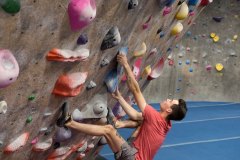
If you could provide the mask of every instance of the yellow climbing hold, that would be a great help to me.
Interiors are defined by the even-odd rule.
[[[216,35],[216,33],[211,33],[210,36],[212,38],[214,38]]]
[[[214,42],[218,42],[220,38],[218,38],[220,37],[216,35],[213,39]]]
[[[216,66],[215,66],[217,71],[222,71],[224,67],[223,66],[221,63],[217,63]]]
[[[141,46],[140,50],[136,50],[133,52],[133,56],[136,57],[140,57],[144,55],[146,53],[147,49],[146,44],[143,42],[141,45]]]
[[[147,66],[146,66],[141,76],[143,77],[141,78],[144,78],[148,76],[151,72],[151,66],[149,65]]]
[[[178,22],[177,23],[172,29],[171,32],[172,35],[176,35],[180,33],[183,29],[183,27],[182,23]]]
[[[233,40],[237,40],[238,39],[238,35],[234,35],[233,38]]]
[[[189,10],[188,6],[186,2],[183,2],[180,8],[175,17],[177,20],[182,20],[186,18],[188,16]]]

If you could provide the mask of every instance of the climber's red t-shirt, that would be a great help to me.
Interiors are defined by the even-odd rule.
[[[159,112],[155,110],[152,106],[148,105],[147,105],[144,110],[143,115],[144,119],[139,133],[135,140],[134,139],[133,145],[138,151],[135,155],[135,159],[138,160],[152,160],[158,149],[159,149],[163,142],[165,138],[167,133],[171,127],[171,122],[166,120],[161,116]]]

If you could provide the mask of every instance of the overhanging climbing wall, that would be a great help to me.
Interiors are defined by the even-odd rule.
[[[132,103],[132,96],[128,90],[124,77],[117,67],[116,56],[119,52],[127,55],[129,61],[133,68],[135,76],[143,91],[151,81],[159,77],[164,66],[164,62],[172,45],[179,41],[196,17],[209,2],[208,0],[190,0],[185,2],[177,0],[126,0],[122,1],[110,0],[73,0],[69,1],[61,0],[27,0],[23,1],[13,0],[1,0],[0,21],[0,102],[0,118],[1,122],[0,131],[0,159],[8,160],[15,159],[24,160],[28,159],[35,160],[50,159],[49,157],[59,154],[59,148],[67,152],[62,155],[67,159],[93,159],[100,148],[97,144],[100,137],[92,137],[56,126],[56,120],[59,116],[60,108],[64,102],[68,102],[70,110],[74,115],[75,119],[87,123],[105,123],[106,106],[112,109],[115,115],[120,118],[125,114],[109,93],[115,89],[118,83],[120,90],[128,102]],[[15,147],[11,146],[12,142]]]

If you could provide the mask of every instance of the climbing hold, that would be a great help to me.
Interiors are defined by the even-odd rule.
[[[186,60],[186,64],[189,65],[190,64],[190,60]]]
[[[140,69],[142,61],[142,58],[138,58],[135,62],[133,66],[133,71],[132,69],[135,79],[137,80],[140,74]]]
[[[59,127],[57,130],[57,132],[55,134],[54,138],[56,142],[62,142],[67,140],[71,138],[72,134],[71,130],[68,128],[63,127]]]
[[[234,35],[233,38],[233,40],[237,40],[238,39],[238,35]]]
[[[98,143],[98,146],[106,145],[107,143],[107,141],[105,137],[101,137],[101,138]]]
[[[163,16],[167,15],[168,14],[172,11],[172,7],[169,7],[165,6],[163,10]]]
[[[11,51],[4,49],[0,49],[0,82],[0,88],[2,88],[6,87],[12,83],[15,82],[19,74],[19,67],[18,63],[15,58],[11,52]]]
[[[58,79],[55,84],[55,86],[52,92],[52,94],[55,94],[60,96],[71,97],[77,96],[81,91],[83,87],[83,83],[84,84],[88,74],[87,72],[78,72],[74,73],[61,75]]]
[[[4,11],[6,11],[8,13],[13,14],[19,12],[21,7],[20,0],[1,0],[0,5]]]
[[[169,60],[169,65],[172,66],[174,65],[174,60],[172,59]]]
[[[189,72],[193,72],[193,68],[189,68]]]
[[[180,92],[180,90],[182,89],[178,88],[177,87],[176,92]]]
[[[136,8],[138,5],[138,0],[130,0],[128,6],[128,10]]]
[[[186,50],[189,51],[192,49],[189,47],[187,47]]]
[[[47,117],[52,115],[52,113],[51,112],[47,112],[42,115],[45,117]]]
[[[162,5],[170,6],[176,1],[174,0],[159,0],[161,6]]]
[[[118,78],[117,69],[114,69],[110,71],[105,78],[104,81],[106,85],[109,92],[112,93],[116,91],[118,84]]]
[[[177,64],[182,65],[182,62],[180,61],[177,62],[179,63]]]
[[[216,35],[216,33],[211,33],[210,36],[212,38],[214,38]]]
[[[196,6],[199,0],[189,0],[188,3],[188,5],[195,6]]]
[[[38,152],[43,152],[49,149],[51,146],[53,142],[52,138],[49,139],[43,142],[39,142],[34,145],[32,149],[33,151]]]
[[[77,109],[74,110],[72,114],[73,119],[76,121],[82,121],[83,119],[96,118],[103,118],[107,116],[107,94],[98,94],[94,96],[84,108],[86,108],[82,112]]]
[[[151,56],[156,54],[157,53],[157,49],[155,48],[153,48],[148,55],[148,58]]]
[[[146,22],[142,25],[143,29],[147,29],[149,27],[149,23],[152,17],[153,16],[149,16],[149,17]]]
[[[223,70],[224,66],[220,63],[217,63],[215,67],[218,72],[219,70],[219,72]]]
[[[28,116],[27,120],[26,118],[26,123],[28,123],[32,122],[32,116]]]
[[[221,22],[224,17],[213,17],[213,20],[217,22]]]
[[[29,137],[29,132],[26,132],[22,134],[7,146],[5,147],[4,152],[7,153],[11,153],[16,151],[26,144],[27,141]]]
[[[178,56],[180,58],[184,57],[183,56],[183,53],[179,53]]]
[[[56,122],[56,125],[59,127],[64,127],[65,122],[66,118],[68,115],[69,111],[69,107],[68,102],[63,102],[65,103],[62,103],[60,108],[59,109],[60,112],[58,118]]]
[[[136,57],[141,57],[142,56],[146,53],[147,49],[146,44],[144,42],[141,44],[141,48],[138,50],[136,50],[133,52],[133,56]]]
[[[36,144],[39,140],[38,136],[37,138],[36,136],[31,142],[31,144]]]
[[[165,35],[165,34],[162,30],[160,33],[160,38],[164,37]]]
[[[68,5],[68,12],[70,24],[72,31],[77,31],[85,27],[90,24],[90,23],[96,16],[96,9],[95,0],[71,0]]]
[[[160,34],[158,33],[162,32],[162,27],[157,30],[157,34]]]
[[[147,79],[150,80],[152,80],[158,78],[162,73],[164,65],[165,60],[164,57],[162,57],[153,68],[150,74]]]
[[[205,67],[207,71],[211,71],[212,67],[211,65],[208,65]]]
[[[188,6],[186,2],[183,2],[181,5],[181,6],[175,17],[177,20],[185,20],[183,19],[187,18],[189,11],[189,10]]]
[[[198,64],[198,60],[195,59],[191,61],[196,64],[197,62]]]
[[[48,128],[46,127],[42,127],[44,128],[40,128],[39,132],[44,132],[48,130]]]
[[[85,152],[88,146],[87,142],[85,142],[82,146],[77,149],[78,154],[79,153],[81,153]]]
[[[108,59],[106,58],[104,58],[101,62],[100,66],[103,67],[109,64],[110,63]]]
[[[192,31],[188,31],[187,34],[188,37],[190,37],[192,33],[190,32]]]
[[[83,45],[87,43],[88,42],[88,38],[86,34],[81,34],[77,40],[77,44],[79,45]]]
[[[213,0],[201,0],[200,4],[201,6],[205,6],[208,5],[208,4],[213,2]]]
[[[115,26],[111,28],[105,36],[101,45],[101,50],[105,50],[113,47],[119,44],[121,40],[121,37],[119,32],[118,27]]]
[[[172,29],[171,32],[172,35],[176,35],[180,33],[183,29],[183,27],[182,23],[178,22],[177,23]]]
[[[6,101],[0,101],[0,115],[1,113],[5,114],[7,111],[7,105]]]
[[[94,81],[90,81],[88,85],[87,86],[88,91],[89,90],[96,87],[97,86],[95,82]]]
[[[184,0],[179,0],[178,5],[180,5],[184,2],[186,1]]]
[[[144,78],[150,75],[151,71],[151,66],[149,65],[147,66],[146,66],[141,75],[142,78]]]
[[[179,78],[178,81],[181,82],[182,80],[182,78]]]
[[[214,42],[218,42],[220,38],[219,37],[217,34],[213,39]]]
[[[48,52],[46,59],[47,57],[47,60],[52,61],[71,62],[78,61],[85,61],[89,56],[89,50],[85,48],[81,48],[74,51],[65,49],[59,49],[55,48]]]
[[[35,95],[32,95],[28,97],[28,101],[29,100],[31,101],[35,99]]]

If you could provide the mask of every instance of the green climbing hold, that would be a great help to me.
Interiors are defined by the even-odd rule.
[[[32,101],[33,99],[34,101],[35,97],[36,96],[32,95],[28,97],[28,100]]]
[[[1,0],[0,4],[4,11],[8,12],[6,13],[11,13],[13,14],[19,12],[21,7],[20,2],[20,0]]]
[[[26,123],[28,123],[32,122],[32,116],[30,116],[26,119]]]

